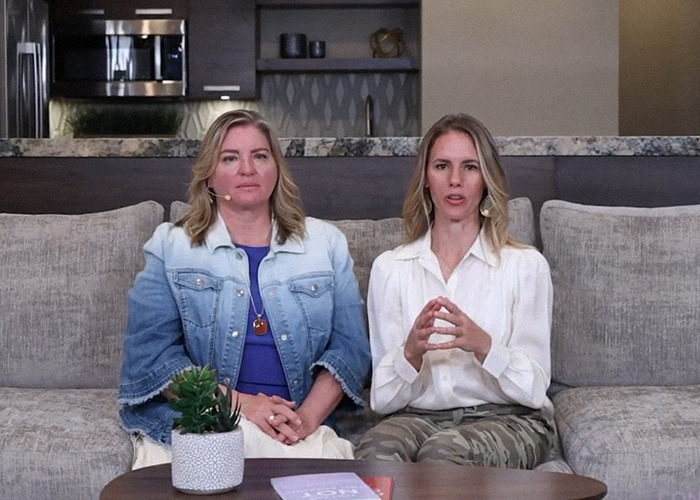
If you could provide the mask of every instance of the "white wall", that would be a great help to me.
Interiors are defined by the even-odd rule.
[[[618,135],[618,94],[619,0],[422,0],[421,115],[423,133],[435,121],[445,114],[460,111],[467,112],[482,120],[495,136],[527,135]]]

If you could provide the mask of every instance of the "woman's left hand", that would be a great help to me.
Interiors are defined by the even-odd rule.
[[[442,307],[435,314],[435,318],[444,320],[455,326],[435,326],[436,333],[454,336],[454,340],[443,342],[435,344],[437,348],[443,350],[457,348],[461,349],[467,352],[472,352],[480,363],[483,363],[491,348],[491,338],[489,334],[481,328],[465,313],[455,304],[446,297],[441,296],[436,299]]]
[[[289,439],[289,432],[285,433],[280,432],[276,439],[284,444],[290,445],[300,440],[304,439],[315,431],[319,427],[320,423],[317,423],[310,418],[310,416],[305,414],[303,408],[300,408],[295,412],[299,422],[295,424],[288,421],[284,422],[282,425],[288,426],[288,428],[294,435],[295,439]]]
[[[344,394],[339,383],[329,371],[321,368],[306,399],[294,410],[295,416],[295,421],[286,419],[282,422],[283,430],[289,430],[300,440],[305,438],[318,429],[328,415],[335,409],[342,399]],[[292,444],[297,441],[289,438],[290,432],[280,433],[276,439],[285,444]]]

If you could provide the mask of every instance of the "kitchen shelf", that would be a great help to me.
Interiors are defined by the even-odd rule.
[[[420,68],[418,61],[413,57],[383,58],[327,58],[271,59],[258,59],[256,66],[259,73],[288,73],[331,72],[418,72]]]
[[[301,8],[385,8],[395,7],[397,8],[414,7],[420,7],[420,0],[378,0],[374,1],[368,0],[339,0],[335,1],[325,0],[256,0],[256,6],[263,8],[292,8],[296,9]]]

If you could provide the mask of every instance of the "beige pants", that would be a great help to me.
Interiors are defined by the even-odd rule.
[[[244,440],[244,457],[249,458],[313,458],[350,459],[354,458],[352,443],[337,436],[334,430],[327,426],[322,426],[305,439],[292,445],[285,445],[273,439],[262,431],[258,426],[242,417],[240,425],[243,430]],[[170,447],[146,437],[135,434],[132,438],[134,449],[134,456],[133,469],[166,463],[170,463],[172,459]]]

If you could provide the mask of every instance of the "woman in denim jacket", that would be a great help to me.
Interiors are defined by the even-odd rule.
[[[362,406],[361,392],[369,371],[370,357],[360,295],[344,235],[335,226],[304,215],[297,189],[273,131],[259,114],[242,110],[225,113],[214,122],[204,138],[189,189],[191,209],[177,224],[162,223],[144,247],[146,264],[129,293],[129,319],[125,339],[119,398],[122,427],[134,435],[136,467],[167,460],[174,411],[168,405],[170,377],[195,365],[209,364],[217,370],[220,380],[229,379],[241,402],[247,456],[319,456],[352,458],[352,446],[323,424],[342,400]]]

